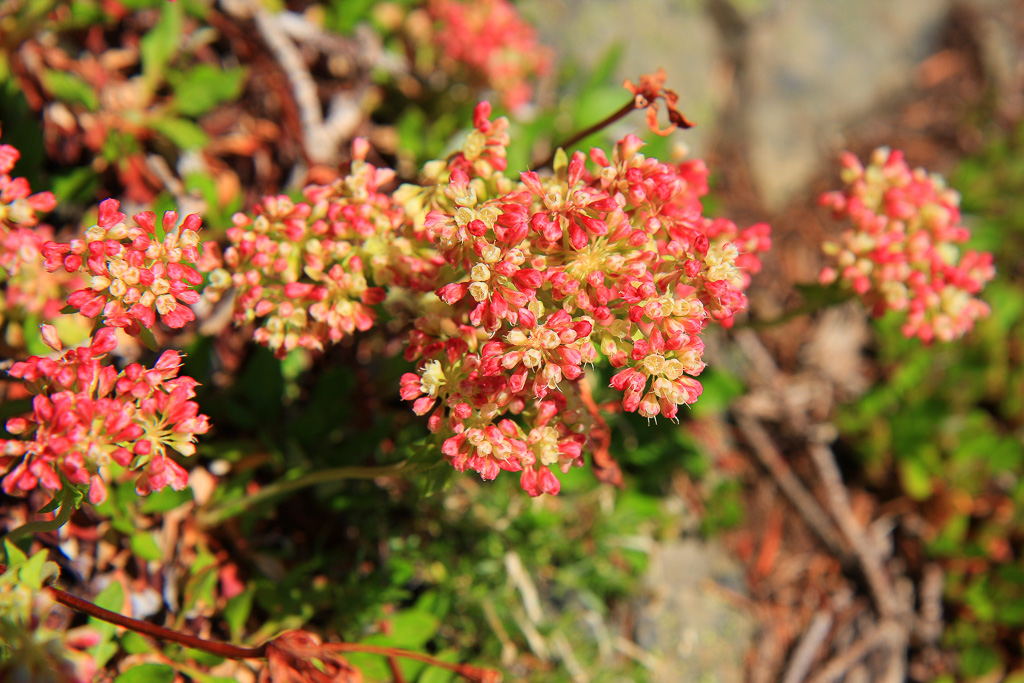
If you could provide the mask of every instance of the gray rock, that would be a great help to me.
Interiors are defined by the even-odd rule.
[[[658,665],[652,676],[654,683],[675,683],[679,681],[692,681],[722,683],[739,683],[743,680],[745,655],[758,626],[754,616],[737,607],[728,600],[726,591],[744,593],[745,579],[741,568],[717,542],[685,540],[677,543],[659,546],[653,554],[645,582],[647,593],[636,628],[636,642],[657,657]],[[714,589],[715,585],[722,587],[722,591]]]

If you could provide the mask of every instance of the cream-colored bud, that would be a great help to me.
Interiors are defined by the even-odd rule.
[[[487,300],[489,296],[489,289],[488,285],[482,282],[473,282],[469,288],[469,292],[474,299],[478,302],[482,302]]]
[[[491,277],[491,273],[486,264],[475,264],[471,270],[470,276],[473,281],[483,282],[488,281]]]
[[[159,296],[168,293],[170,288],[170,284],[165,278],[155,278],[150,288],[153,293]]]
[[[156,297],[156,310],[162,315],[168,314],[175,310],[178,304],[175,298],[171,295],[164,294]]]

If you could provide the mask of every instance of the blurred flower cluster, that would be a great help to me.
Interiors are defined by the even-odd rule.
[[[418,369],[402,377],[401,394],[436,434],[445,457],[459,472],[470,468],[490,480],[502,470],[520,472],[522,487],[532,495],[559,492],[557,472],[583,463],[584,454],[592,450],[591,435],[605,428],[599,415],[580,400],[585,366],[608,360],[617,371],[610,384],[622,394],[621,407],[649,418],[676,418],[679,406],[694,403],[703,389],[696,377],[704,369],[702,332],[711,320],[727,325],[746,304],[744,289],[760,266],[757,254],[771,246],[767,224],[740,229],[730,221],[704,217],[700,197],[707,192],[707,169],[699,160],[669,164],[641,155],[642,141],[630,134],[608,155],[602,150],[557,155],[552,173],[525,172],[516,181],[506,177],[507,120],[490,118],[490,106],[483,102],[475,111],[474,128],[456,154],[424,165],[420,185],[404,185],[391,195],[381,190],[392,174],[365,163],[365,143],[356,143],[351,173],[330,187],[312,186],[304,191],[309,203],[295,204],[281,197],[264,199],[255,218],[236,216],[222,267],[212,272],[208,294],[217,299],[228,286],[236,287],[235,319],[261,321],[254,338],[281,353],[296,347],[319,348],[357,330],[368,329],[381,313],[412,323],[405,355]]]
[[[16,438],[0,440],[0,470],[7,471],[1,486],[7,494],[24,494],[40,486],[54,492],[69,484],[86,488],[91,503],[98,504],[106,498],[106,486],[100,469],[112,462],[136,472],[136,492],[143,495],[168,486],[180,491],[188,484],[188,473],[167,454],[168,447],[186,456],[195,453],[195,436],[209,431],[207,417],[199,413],[194,398],[195,379],[178,375],[182,356],[176,351],[165,351],[151,369],[134,362],[119,372],[101,361],[117,346],[115,328],[105,327],[96,332],[88,345],[74,348],[57,358],[34,356],[12,365],[8,374],[24,381],[33,397],[31,414],[7,420],[6,431]],[[62,348],[54,326],[43,325],[42,338],[57,352]]]
[[[29,320],[51,320],[63,307],[67,291],[80,283],[81,278],[64,273],[50,274],[43,269],[42,246],[52,237],[52,228],[39,224],[40,214],[45,214],[55,207],[56,199],[51,192],[32,193],[26,178],[10,176],[21,155],[18,149],[8,144],[0,144],[0,286],[0,322],[8,322],[7,343],[16,347],[22,345],[23,325]]]
[[[938,339],[946,342],[962,336],[972,329],[976,320],[989,314],[989,306],[977,297],[983,286],[995,277],[992,254],[959,248],[971,237],[968,229],[960,224],[959,195],[939,176],[920,169],[910,170],[901,151],[879,148],[872,155],[867,168],[850,152],[842,156],[844,190],[825,193],[819,198],[822,205],[832,209],[836,218],[849,220],[852,226],[844,230],[838,242],[827,242],[823,248],[832,263],[821,271],[820,279],[825,284],[839,280],[856,292],[877,317],[890,310],[907,313],[902,330],[906,338],[917,337],[926,343]]]
[[[532,81],[550,71],[553,63],[553,51],[539,43],[535,28],[524,20],[509,0],[428,0],[423,8],[412,11],[405,17],[402,30],[415,52],[414,69],[428,80],[445,77],[454,83],[462,83],[474,88],[493,90],[507,108],[515,110],[530,102],[533,95]]]

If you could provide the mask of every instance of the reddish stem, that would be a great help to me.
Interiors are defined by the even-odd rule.
[[[59,603],[104,621],[162,640],[176,642],[190,648],[197,649],[229,659],[237,659],[260,658],[265,656],[266,644],[250,648],[242,647],[220,642],[206,640],[147,622],[132,618],[107,610],[52,586],[46,586]]]
[[[483,681],[499,680],[497,673],[492,670],[465,664],[450,663],[425,654],[383,646],[358,643],[330,643],[324,645],[323,649],[339,652],[359,652],[382,655],[389,657],[400,657],[414,660],[450,670],[470,680]]]
[[[567,149],[581,140],[622,118],[637,108],[636,98],[631,98],[624,106],[601,121],[579,132],[555,147],[555,150],[560,149]],[[537,164],[535,168],[543,168],[551,166],[554,160],[554,156],[556,152],[552,152],[550,156],[541,163]]]
[[[160,640],[176,642],[187,647],[203,651],[229,659],[265,658],[268,645],[273,641],[254,647],[242,647],[226,643],[203,639],[113,612],[52,586],[46,586],[57,601],[65,606],[102,620]],[[361,652],[386,656],[394,671],[400,676],[393,658],[398,657],[419,661],[450,670],[470,680],[477,681],[500,681],[500,675],[495,671],[466,664],[454,664],[420,653],[388,647],[354,643],[331,643],[320,646],[324,651],[347,652]],[[0,564],[0,574],[7,568]]]

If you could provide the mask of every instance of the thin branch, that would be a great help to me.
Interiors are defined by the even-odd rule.
[[[632,98],[618,110],[599,122],[594,124],[583,130],[578,132],[563,142],[555,146],[554,151],[544,160],[535,164],[534,168],[539,169],[551,166],[558,149],[567,149],[574,145],[581,140],[615,122],[622,118],[637,108],[635,100],[636,99]]]
[[[827,665],[812,679],[810,683],[832,683],[839,680],[848,672],[851,667],[877,648],[881,646],[887,646],[897,652],[899,647],[894,647],[894,641],[900,641],[901,635],[905,635],[905,629],[899,624],[891,619],[882,622],[873,630],[853,643],[849,648],[829,661]]]
[[[213,507],[199,514],[199,522],[205,526],[212,526],[252,508],[256,505],[274,497],[290,493],[305,487],[353,479],[371,479],[416,471],[416,466],[410,465],[405,460],[392,465],[373,467],[341,467],[311,472],[294,479],[279,480],[242,499],[234,500]]]
[[[785,674],[781,683],[801,683],[806,677],[833,625],[833,615],[827,612],[818,612],[812,619],[791,657]]]
[[[70,520],[77,507],[75,500],[76,493],[70,484],[65,483],[62,492],[61,504],[57,515],[51,520],[28,522],[8,532],[0,541],[1,546],[3,541],[13,542],[20,537],[31,534],[51,532],[57,530]]]
[[[215,641],[210,641],[116,613],[70,594],[53,586],[46,586],[58,603],[96,618],[160,640],[175,642],[191,648],[200,650],[229,659],[239,659],[260,658],[264,656],[266,645],[248,648]]]

